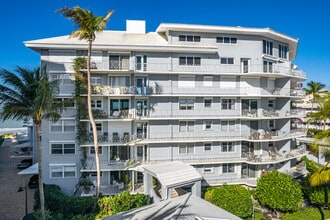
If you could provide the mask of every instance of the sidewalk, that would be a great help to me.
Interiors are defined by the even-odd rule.
[[[8,143],[4,143],[2,147],[0,147],[0,220],[17,220],[25,215],[25,192],[17,192],[19,187],[23,186],[23,176],[17,174],[20,170],[15,167],[13,161],[9,158],[10,152],[10,145],[14,143],[6,142]],[[28,212],[33,212],[33,204],[34,202],[33,197],[34,189],[28,189]]]

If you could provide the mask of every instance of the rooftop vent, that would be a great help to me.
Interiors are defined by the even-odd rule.
[[[126,20],[126,33],[137,34],[145,34],[146,32],[146,25],[144,20]]]

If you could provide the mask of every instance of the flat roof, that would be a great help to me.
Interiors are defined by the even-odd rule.
[[[169,162],[151,165],[141,165],[142,169],[158,179],[162,185],[168,188],[173,187],[179,186],[186,185],[190,183],[193,183],[202,179],[202,176],[197,172],[195,168],[189,165],[179,161],[172,161],[174,162]]]

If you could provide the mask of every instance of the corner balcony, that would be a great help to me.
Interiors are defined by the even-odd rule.
[[[105,85],[92,85],[91,88],[92,95],[97,96],[119,96],[117,95],[124,96],[129,96],[135,94],[135,87],[131,86],[127,87],[124,86],[120,87],[113,87]],[[82,90],[82,95],[87,95],[87,87],[83,87]]]

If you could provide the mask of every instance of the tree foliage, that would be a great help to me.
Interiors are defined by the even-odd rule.
[[[221,187],[214,187],[207,189],[205,195],[205,199],[213,204],[222,208],[240,217],[244,218],[248,217],[252,215],[252,204],[251,195],[250,191],[242,186],[238,185],[225,185]]]
[[[150,201],[149,196],[142,194],[131,195],[129,191],[124,191],[124,192],[117,194],[113,196],[104,197],[99,199],[98,202],[100,210],[99,215],[98,213],[97,218],[100,218],[113,215],[118,213],[120,212],[127,211],[134,208],[138,208],[143,206],[149,204]]]
[[[261,205],[269,207],[269,208],[277,211],[288,212],[297,211],[302,205],[303,198],[302,194],[302,190],[298,182],[290,176],[280,172],[276,171],[271,171],[264,175],[263,175],[258,179],[257,184],[255,196],[259,201]]]

